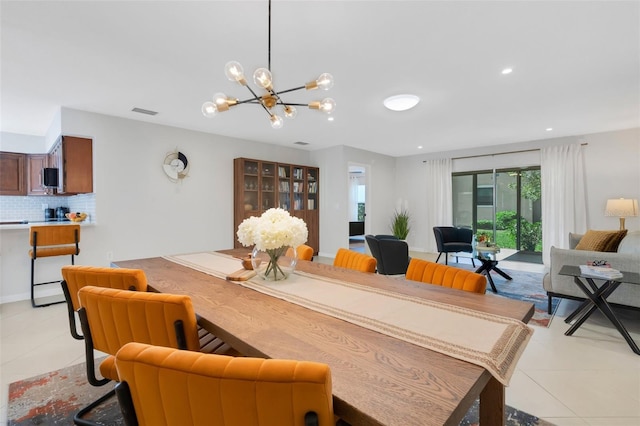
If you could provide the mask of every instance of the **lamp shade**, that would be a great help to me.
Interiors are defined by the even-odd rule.
[[[627,199],[621,198],[619,199],[611,199],[607,200],[605,211],[605,216],[626,217],[631,217],[638,216],[639,211],[638,208],[638,199]]]

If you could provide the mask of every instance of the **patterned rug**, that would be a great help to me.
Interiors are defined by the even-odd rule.
[[[57,425],[73,425],[73,415],[83,407],[107,393],[113,386],[112,382],[99,388],[92,386],[86,381],[85,364],[76,365],[9,384],[8,426]],[[101,425],[108,426],[119,426],[124,425],[115,396],[91,413],[89,418]],[[519,410],[507,406],[506,413],[505,426],[552,426],[551,424]],[[466,426],[478,425],[478,401],[476,401],[460,424]]]
[[[494,272],[490,272],[498,292],[497,294],[493,293],[488,284],[486,294],[488,295],[524,301],[535,304],[535,314],[528,324],[546,327],[548,327],[559,304],[560,298],[554,298],[552,305],[552,314],[547,314],[548,300],[546,292],[543,288],[543,273],[539,273],[529,272],[499,268],[512,277],[512,280],[507,280]],[[478,266],[474,267],[470,264],[462,263],[449,262],[449,266],[459,267],[463,269],[475,271]]]

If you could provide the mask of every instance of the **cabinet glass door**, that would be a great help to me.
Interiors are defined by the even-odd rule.
[[[298,167],[293,167],[293,210],[304,210],[305,208],[304,203],[305,197],[304,193],[305,189],[304,176],[304,168]]]
[[[288,211],[291,207],[291,166],[279,164],[278,167],[278,197],[279,207]]]
[[[259,205],[258,188],[259,190],[258,166],[258,162],[246,161],[244,164],[244,207],[245,211],[257,211]]]
[[[277,206],[276,202],[276,198],[275,167],[275,163],[262,163],[261,172],[261,182],[262,196],[261,205],[263,211]]]
[[[306,206],[308,210],[318,210],[318,200],[317,196],[318,192],[318,169],[309,168],[307,171],[307,206]]]

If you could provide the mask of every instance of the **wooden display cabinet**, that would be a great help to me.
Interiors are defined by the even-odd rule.
[[[236,231],[239,225],[244,219],[253,216],[259,216],[269,208],[280,207],[290,212],[293,216],[301,218],[307,225],[309,236],[306,244],[314,248],[316,255],[319,249],[319,229],[318,190],[319,168],[243,158],[235,158],[234,163],[234,247],[239,248],[243,246],[237,241]]]

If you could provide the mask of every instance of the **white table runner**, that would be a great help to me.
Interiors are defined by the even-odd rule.
[[[517,320],[365,286],[297,271],[284,281],[265,281],[258,277],[237,284],[358,325],[486,368],[500,382],[507,386],[518,361],[534,330]],[[171,261],[223,279],[231,273],[241,268],[240,260],[214,251],[164,257]]]

